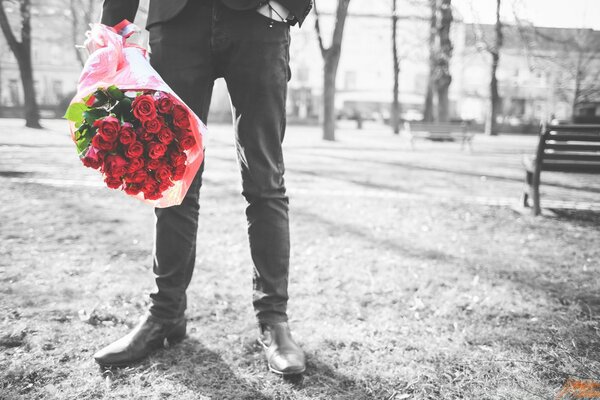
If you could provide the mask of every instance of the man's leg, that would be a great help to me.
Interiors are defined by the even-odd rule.
[[[107,366],[126,365],[143,358],[162,345],[165,338],[172,341],[180,340],[185,336],[186,324],[184,313],[186,306],[186,289],[190,282],[194,268],[196,248],[196,235],[198,227],[199,193],[202,181],[203,163],[181,205],[155,209],[156,222],[153,269],[156,277],[157,291],[151,295],[152,303],[149,315],[129,334],[96,353],[94,357],[99,364]],[[172,21],[155,26],[150,29],[151,63],[167,83],[204,122],[207,118],[214,79],[214,75],[210,47],[210,6],[204,2],[190,2],[185,10]]]
[[[210,7],[202,2],[191,2],[174,20],[151,28],[151,61],[153,66],[161,75],[165,81],[202,120],[206,123],[210,103],[214,79],[214,73],[210,48],[209,12]],[[150,312],[153,316],[163,319],[182,317],[187,306],[185,292],[191,280],[195,262],[199,206],[199,192],[202,182],[203,164],[181,205],[172,207],[155,209],[156,220],[153,266],[158,292],[151,294],[152,304]]]
[[[289,73],[289,25],[282,23],[272,22],[254,11],[238,12],[223,10],[223,29],[229,37],[232,45],[223,52],[225,63],[223,72],[230,94],[235,120],[237,153],[242,175],[243,194],[248,203],[246,211],[251,255],[254,265],[253,290],[253,303],[260,327],[270,369],[283,375],[304,372],[304,354],[291,337],[287,323],[288,280],[290,249],[288,210],[288,199],[285,193],[282,147],[286,117],[285,106]]]

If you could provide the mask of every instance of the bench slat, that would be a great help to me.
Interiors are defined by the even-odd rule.
[[[544,161],[542,164],[542,171],[567,172],[592,173],[600,173],[600,163],[578,163],[564,162],[560,162],[556,161]]]
[[[600,125],[596,124],[577,124],[575,125],[550,125],[546,126],[546,131],[558,131],[563,132],[561,131],[582,132],[600,132]]]
[[[596,134],[571,133],[566,134],[563,131],[559,134],[548,134],[546,140],[551,140],[559,142],[575,141],[584,142],[600,142],[600,135]]]
[[[559,142],[553,143],[551,142],[546,144],[545,148],[560,151],[592,152],[600,152],[600,144],[596,145],[592,144],[587,144],[569,143]]]
[[[580,162],[596,162],[600,163],[600,154],[593,154],[571,153],[566,152],[562,153],[544,153],[543,160],[562,160]]]

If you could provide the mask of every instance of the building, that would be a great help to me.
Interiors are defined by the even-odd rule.
[[[597,101],[600,88],[600,32],[589,30],[505,26],[503,30],[505,38],[497,74],[502,105],[499,120],[508,125],[535,124],[548,118],[569,119],[575,103],[575,93],[578,89],[578,101]],[[338,72],[336,104],[340,117],[352,117],[359,114],[364,118],[387,120],[392,99],[393,80],[391,18],[386,4],[379,2],[368,4],[357,2],[352,5],[345,29],[342,53]],[[74,12],[60,0],[49,0],[32,8],[34,76],[38,100],[45,116],[63,115],[60,103],[73,94],[82,65],[76,57],[75,40],[70,25]],[[451,33],[454,48],[451,63],[450,107],[452,118],[484,122],[487,116],[491,57],[485,50],[486,43],[492,42],[493,25],[468,24],[455,19]],[[403,119],[421,119],[428,74],[428,9],[415,6],[409,9],[404,8],[398,23],[398,38],[400,63],[400,99]],[[320,118],[323,62],[317,42],[312,13],[301,28],[293,27],[290,68],[292,73],[288,95],[288,117],[291,122],[316,121]],[[2,37],[0,43],[0,115],[8,116],[17,114],[22,106],[23,97],[17,63]],[[212,121],[230,119],[229,102],[224,81],[217,80],[210,112]],[[333,9],[320,10],[323,36],[326,45],[331,36],[333,20]],[[143,27],[147,0],[142,5],[136,23]],[[99,15],[99,2],[93,2],[95,9],[91,14]],[[577,60],[585,62],[585,68],[577,68]],[[13,9],[13,18],[19,17]]]

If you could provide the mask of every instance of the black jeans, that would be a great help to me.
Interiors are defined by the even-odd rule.
[[[234,11],[226,8],[217,0],[194,0],[173,20],[150,27],[151,63],[169,85],[197,114],[203,121],[207,120],[214,79],[221,77],[225,78],[234,111],[237,152],[243,183],[242,193],[248,202],[246,211],[251,255],[254,264],[253,303],[259,322],[275,322],[288,320],[286,313],[290,247],[289,238],[288,203],[284,183],[284,166],[281,146],[285,129],[285,105],[289,73],[289,26],[285,23],[273,21],[253,11]],[[151,295],[152,303],[150,311],[155,317],[166,319],[182,316],[186,308],[186,292],[194,269],[199,208],[199,193],[202,182],[202,167],[181,205],[155,210],[156,224],[153,266],[158,290]]]

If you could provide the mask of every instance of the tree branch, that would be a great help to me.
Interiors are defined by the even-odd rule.
[[[4,1],[0,0],[0,27],[13,53],[19,52],[22,43],[17,40],[13,32],[6,14],[4,7]]]
[[[323,58],[326,56],[328,49],[325,48],[323,42],[322,35],[320,27],[319,18],[319,13],[318,13],[316,1],[314,3],[314,7],[313,7],[315,15],[315,30],[316,30],[319,47]]]

